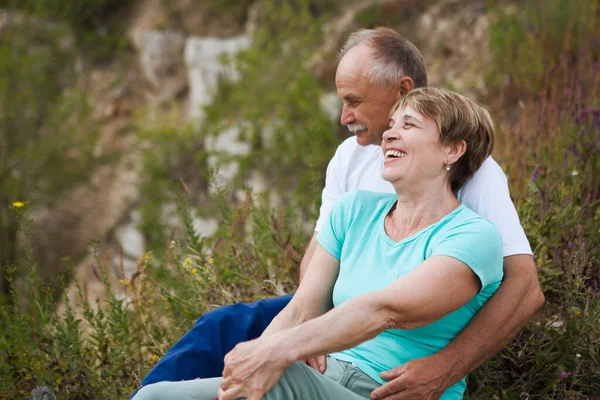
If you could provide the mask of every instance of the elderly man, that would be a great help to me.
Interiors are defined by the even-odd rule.
[[[539,285],[531,250],[509,195],[506,177],[491,156],[457,195],[460,201],[495,224],[502,235],[504,262],[504,281],[498,290],[460,335],[441,351],[429,357],[413,360],[380,375],[389,382],[372,392],[371,399],[436,399],[448,388],[500,350],[521,328],[544,301]],[[315,229],[317,233],[327,219],[333,205],[345,193],[358,189],[394,193],[393,187],[381,178],[383,155],[379,147],[383,133],[388,127],[389,111],[396,101],[414,88],[428,85],[422,55],[414,46],[390,29],[379,28],[372,30],[362,30],[352,34],[340,52],[341,59],[336,74],[337,94],[343,102],[341,121],[354,135],[339,146],[328,167],[320,214]],[[220,376],[223,366],[223,356],[238,343],[258,337],[278,312],[285,307],[291,296],[264,300],[252,304],[239,304],[215,310],[201,317],[193,328],[168,352],[143,381],[144,385],[157,382]],[[318,242],[313,235],[300,266],[301,280]],[[312,367],[322,372],[327,368],[324,356],[308,361]]]

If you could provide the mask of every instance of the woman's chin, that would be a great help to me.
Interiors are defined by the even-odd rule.
[[[381,175],[382,177],[382,179],[391,183],[395,182],[396,181],[400,178],[397,173],[396,175],[390,171],[386,171],[385,168]]]

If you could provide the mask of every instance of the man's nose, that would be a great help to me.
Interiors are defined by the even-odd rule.
[[[340,117],[340,121],[341,125],[346,126],[349,124],[354,122],[354,116],[352,111],[348,106],[344,104],[342,108],[341,116]]]

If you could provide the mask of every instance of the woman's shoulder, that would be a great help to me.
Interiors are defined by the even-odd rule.
[[[335,212],[341,212],[347,215],[352,215],[353,217],[362,216],[368,216],[369,218],[390,207],[392,202],[397,201],[397,194],[380,193],[363,190],[356,190],[344,194],[334,206]]]
[[[498,244],[498,246],[502,247],[502,241],[500,233],[496,226],[489,220],[479,215],[463,204],[459,208],[453,218],[450,219],[446,225],[442,233],[442,236],[454,235],[464,235],[470,238],[477,238],[485,241],[490,245]]]
[[[461,261],[473,270],[480,277],[483,287],[500,280],[502,276],[503,255],[502,246],[502,241],[499,231],[490,221],[480,216],[462,204],[448,220],[443,229],[439,231],[436,237],[431,243],[431,256],[441,255],[453,257]]]
[[[380,206],[384,207],[392,202],[397,201],[397,195],[390,193],[382,193],[363,190],[356,190],[351,192],[344,194],[339,201],[344,207],[350,207],[355,210],[360,210],[367,206],[372,212]]]
[[[372,205],[376,202],[382,202],[386,203],[388,202],[397,200],[397,195],[392,193],[385,193],[375,192],[364,190],[357,189],[351,192],[348,192],[341,196],[339,203],[343,203],[366,204]]]
[[[470,230],[476,229],[484,233],[500,236],[500,232],[494,223],[488,219],[483,217],[463,204],[459,206],[458,213],[452,222],[452,226],[459,227],[464,227]]]

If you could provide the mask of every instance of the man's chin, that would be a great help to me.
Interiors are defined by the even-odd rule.
[[[370,134],[366,131],[361,131],[363,132],[356,133],[355,135],[357,142],[360,146],[366,146],[376,144],[380,144],[380,142],[374,143],[373,144],[373,139]]]

